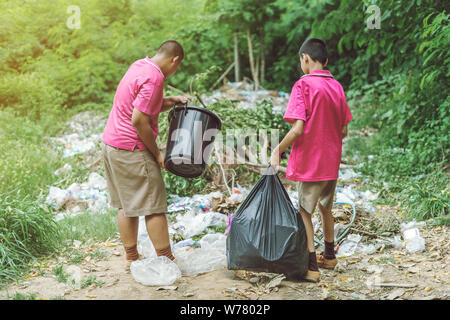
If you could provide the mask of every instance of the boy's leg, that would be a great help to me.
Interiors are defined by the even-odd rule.
[[[313,282],[318,282],[320,279],[320,275],[317,262],[315,249],[314,244],[314,231],[310,213],[309,213],[300,206],[300,212],[305,228],[307,241],[307,245],[309,253],[308,271],[304,277],[305,280]]]
[[[321,195],[318,207],[321,215],[323,232],[324,234],[324,244],[325,248],[323,253],[317,257],[319,267],[330,269],[334,269],[334,268],[337,263],[336,257],[334,251],[334,218],[331,210],[337,181],[336,180],[332,181],[328,181],[328,182]]]
[[[171,250],[168,229],[168,225],[166,217],[164,213],[154,214],[145,216],[146,224],[147,231],[155,249],[157,256],[165,256],[172,260],[174,260]]]
[[[137,244],[138,222],[138,217],[125,217],[123,209],[119,209],[118,214],[118,227],[120,235],[121,240],[126,254],[126,259],[130,261],[137,260],[139,257],[137,249]]]

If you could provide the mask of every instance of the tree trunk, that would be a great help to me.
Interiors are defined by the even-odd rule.
[[[264,33],[263,31],[260,37],[260,65],[261,63],[260,72],[260,82],[264,87],[265,75],[265,52]]]
[[[250,30],[251,29],[247,28],[247,37],[249,53],[249,59],[251,71],[253,79],[255,86],[255,90],[259,87],[259,83],[258,78],[256,74],[255,67],[253,52],[253,48],[250,34]]]
[[[235,82],[239,82],[240,80],[240,71],[239,56],[238,37],[238,32],[234,32],[234,52],[235,70]]]

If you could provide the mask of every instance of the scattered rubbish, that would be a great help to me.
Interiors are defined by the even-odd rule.
[[[403,233],[404,242],[406,250],[411,253],[420,252],[421,252],[426,249],[425,248],[425,239],[420,236],[420,232],[418,228],[413,228],[409,229],[406,229]]]
[[[55,220],[59,220],[69,215],[75,215],[85,210],[89,210],[90,212],[103,213],[109,208],[106,180],[96,172],[92,172],[89,176],[87,182],[80,184],[78,183],[74,183],[65,190],[57,187],[51,186],[49,190],[49,194],[46,198],[46,203],[57,210],[65,210],[56,214]]]
[[[189,297],[194,296],[194,293],[190,292],[187,292],[183,294],[183,297]]]
[[[64,175],[72,171],[72,166],[70,164],[66,163],[64,166],[58,169],[54,172],[54,175],[59,176]]]
[[[366,295],[354,292],[350,295],[353,299],[354,298],[358,300],[367,300]]]
[[[174,250],[173,254],[175,258],[175,262],[178,266],[183,274],[189,276],[194,276],[198,274],[207,272],[227,267],[227,263],[225,254],[218,250],[214,249],[204,248],[200,248],[182,247]]]
[[[356,234],[350,234],[339,247],[339,249],[336,255],[338,257],[346,256],[350,256],[354,254],[362,237],[360,235]]]
[[[371,244],[366,245],[368,244],[359,243],[357,246],[356,251],[356,253],[360,253],[368,255],[373,254],[377,251],[376,250],[375,245]]]
[[[351,185],[349,186],[341,187],[337,187],[336,192],[336,202],[351,203],[357,206],[361,207],[366,211],[370,213],[375,213],[376,211],[375,207],[373,206],[371,202],[377,199],[380,193],[373,193],[367,189],[365,192],[358,191],[353,189]]]
[[[400,224],[400,230],[402,233],[407,230],[410,229],[416,228],[420,228],[426,225],[425,221],[417,222],[414,218],[413,220],[409,222],[405,222]]]
[[[285,92],[280,91],[258,90],[254,90],[253,84],[244,81],[240,82],[229,82],[218,90],[214,90],[210,95],[202,94],[201,99],[207,104],[213,103],[223,99],[227,99],[240,102],[237,105],[238,108],[247,109],[255,108],[257,102],[266,99],[271,100],[274,106],[273,111],[282,114],[286,107],[289,100],[289,94]]]
[[[396,287],[409,288],[413,288],[418,286],[415,284],[410,284],[392,283],[386,283],[380,282],[382,283],[375,283],[371,284],[374,286],[381,287]]]
[[[142,284],[149,286],[167,286],[173,283],[181,276],[181,272],[178,266],[172,261],[168,258],[164,256],[158,256],[140,260],[133,261],[130,266],[130,270],[132,275],[136,281]]]
[[[226,250],[226,238],[227,238],[224,234],[218,233],[214,234],[208,234],[206,235],[199,241],[201,248],[210,249],[214,249],[219,251],[225,254]]]
[[[222,214],[217,212],[211,211],[204,213],[197,213],[193,210],[190,210],[184,214],[179,214],[176,218],[177,222],[169,227],[169,234],[176,233],[179,228],[185,239],[190,238],[203,232],[207,227],[218,226],[226,226],[228,218],[225,214]]]
[[[169,290],[173,291],[178,289],[178,287],[176,286],[161,286],[163,287],[159,287],[155,290],[159,291],[162,290]]]
[[[200,245],[199,243],[191,238],[184,240],[178,242],[174,244],[173,248],[175,249],[188,246],[195,246],[199,247]]]
[[[229,269],[244,269],[261,268],[288,276],[301,276],[307,271],[308,255],[306,244],[306,235],[303,223],[292,203],[278,176],[274,173],[274,169],[270,166],[266,172],[259,180],[236,212],[227,238],[227,260]]]
[[[282,281],[282,280],[286,279],[286,276],[282,274],[278,275],[271,280],[270,281],[265,287],[267,289],[271,289],[276,287],[280,285]]]
[[[401,289],[397,289],[393,291],[388,295],[387,300],[393,300],[402,296],[405,292],[405,290]]]

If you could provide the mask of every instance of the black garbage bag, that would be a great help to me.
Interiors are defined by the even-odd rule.
[[[295,208],[274,169],[270,166],[266,172],[259,180],[236,212],[232,221],[226,244],[228,269],[264,270],[268,272],[283,273],[289,278],[296,278],[301,277],[307,272],[309,256],[307,246],[305,228],[301,216]]]

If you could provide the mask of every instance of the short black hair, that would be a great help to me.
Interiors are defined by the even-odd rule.
[[[179,55],[182,60],[184,57],[184,50],[181,44],[175,40],[168,40],[164,42],[163,42],[157,51],[158,54],[168,55],[174,57]]]
[[[320,63],[325,64],[328,55],[326,45],[324,41],[320,39],[316,38],[310,38],[305,41],[300,48],[299,52],[299,56],[301,57],[303,53],[308,54],[311,58],[311,59],[315,61],[319,61]]]

